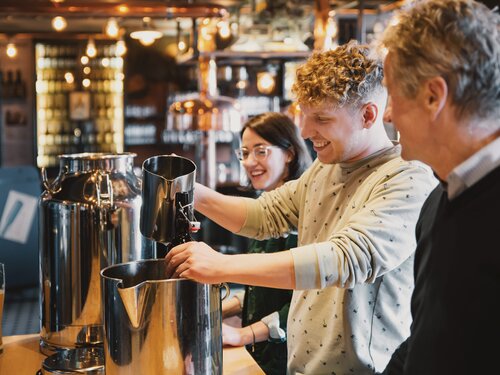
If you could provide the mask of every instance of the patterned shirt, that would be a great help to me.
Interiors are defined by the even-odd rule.
[[[274,191],[264,194],[257,200],[246,199],[248,214],[246,222],[239,234],[260,239],[280,236],[292,227],[298,227],[299,246],[291,250],[294,262],[296,286],[293,296],[288,319],[288,373],[293,374],[370,374],[384,369],[393,351],[408,335],[411,321],[410,300],[413,284],[413,258],[415,247],[414,227],[422,204],[436,183],[429,168],[417,162],[405,162],[400,157],[400,146],[395,146],[353,163],[323,164],[318,160],[297,180],[289,182]]]

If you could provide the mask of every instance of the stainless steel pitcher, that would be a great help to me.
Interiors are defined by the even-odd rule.
[[[156,244],[140,235],[139,222],[141,202],[141,191],[140,180],[133,174],[133,160],[135,154],[110,154],[86,153],[60,156],[60,171],[58,177],[51,183],[44,177],[45,190],[42,194],[39,203],[40,229],[41,317],[41,351],[46,354],[61,350],[102,344],[104,335],[102,316],[100,270],[109,265],[141,259],[154,258],[156,254]]]
[[[193,206],[196,166],[192,161],[186,158],[172,155],[162,155],[148,158],[143,164],[142,169],[143,175],[141,220],[140,225],[142,234],[146,237],[165,244],[169,247],[180,232],[184,230],[183,223],[188,222],[194,230],[199,224],[194,220]],[[158,253],[159,258],[165,255]]]
[[[220,293],[220,285],[201,284],[185,279],[170,279],[167,273],[167,262],[163,259],[130,262],[111,266],[101,270],[104,311],[105,341],[104,347],[106,375],[135,375],[139,374],[156,375],[185,375],[222,374],[221,298]],[[229,291],[225,284],[227,296]]]

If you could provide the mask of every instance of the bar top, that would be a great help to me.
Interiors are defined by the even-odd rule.
[[[0,354],[0,374],[33,375],[40,369],[42,361],[46,358],[43,354],[39,352],[39,334],[28,335],[8,336],[3,338],[4,348],[3,354]],[[236,347],[232,348],[228,347],[223,349],[223,375],[264,375],[264,373],[244,347]]]

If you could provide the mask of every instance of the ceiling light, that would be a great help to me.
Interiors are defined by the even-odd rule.
[[[130,37],[134,39],[139,40],[140,43],[145,46],[149,46],[153,44],[155,40],[161,38],[164,34],[159,31],[154,29],[151,25],[151,17],[143,17],[143,29],[135,31],[130,34]]]
[[[105,34],[111,38],[117,38],[119,34],[119,27],[117,22],[115,18],[110,18],[107,22],[105,28]]]
[[[8,43],[6,47],[6,53],[9,58],[15,58],[17,55],[17,48],[15,44],[13,43]]]
[[[60,31],[64,30],[67,26],[67,22],[65,18],[61,16],[57,16],[53,18],[51,23],[53,28],[57,31]]]
[[[91,58],[95,57],[97,54],[97,52],[95,44],[93,38],[89,38],[88,43],[86,49],[86,55]]]

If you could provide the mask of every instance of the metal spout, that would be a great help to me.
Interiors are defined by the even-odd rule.
[[[146,281],[132,287],[123,288],[121,282],[118,286],[118,292],[121,298],[121,300],[124,306],[131,324],[133,328],[137,329],[142,326],[144,317],[150,303],[150,296],[153,289],[156,289],[154,284]]]

